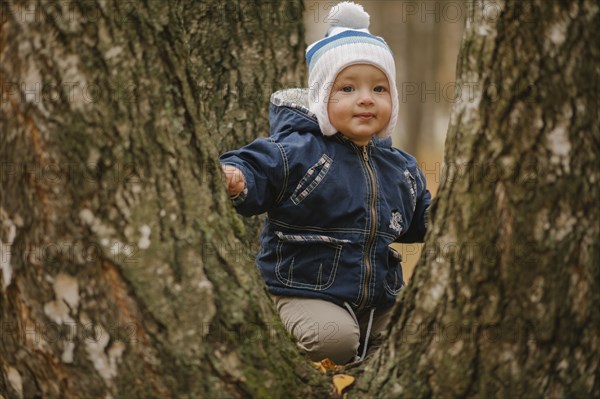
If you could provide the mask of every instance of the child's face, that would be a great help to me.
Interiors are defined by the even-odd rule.
[[[388,125],[391,115],[392,103],[389,83],[386,76],[381,70],[374,66],[366,64],[356,64],[343,69],[337,76],[332,88],[328,104],[328,114],[331,124],[339,131],[358,145],[366,145],[370,140],[372,136],[380,132]]]

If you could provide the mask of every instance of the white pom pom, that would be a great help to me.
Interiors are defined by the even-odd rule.
[[[348,1],[339,3],[332,7],[329,13],[328,18],[331,27],[343,27],[353,29],[368,29],[370,21],[370,17],[368,13],[366,13],[361,5]]]

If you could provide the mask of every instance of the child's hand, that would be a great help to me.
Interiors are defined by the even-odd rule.
[[[245,186],[245,179],[243,173],[237,168],[233,166],[229,165],[222,165],[223,172],[225,173],[227,184],[227,192],[230,197],[234,197],[240,194],[244,190]]]

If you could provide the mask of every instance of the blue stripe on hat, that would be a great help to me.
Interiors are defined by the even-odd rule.
[[[368,33],[352,30],[347,30],[336,35],[323,39],[315,44],[306,54],[306,60],[308,65],[311,64],[313,56],[318,52],[317,60],[322,52],[318,51],[322,49],[325,51],[333,47],[340,45],[358,43],[374,44],[389,50],[389,48],[384,40],[381,38]]]

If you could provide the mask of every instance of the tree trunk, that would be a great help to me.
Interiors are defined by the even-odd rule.
[[[600,13],[597,1],[587,0],[572,2],[535,0],[529,1],[471,2],[459,60],[458,84],[463,96],[453,109],[445,153],[446,167],[422,257],[400,306],[396,307],[389,338],[380,354],[370,363],[357,388],[369,398],[377,391],[378,397],[581,398],[600,397],[599,359],[600,303],[600,178],[599,85],[600,51],[596,41],[600,33]]]
[[[228,203],[217,157],[219,153],[267,133],[267,106],[274,83],[294,87],[305,73],[301,1],[254,3],[227,1],[123,1],[73,2],[0,2],[0,83],[2,87],[0,149],[2,189],[0,193],[1,283],[0,398],[213,398],[322,396],[329,388],[303,359],[279,325],[254,265],[256,221],[245,224]]]

